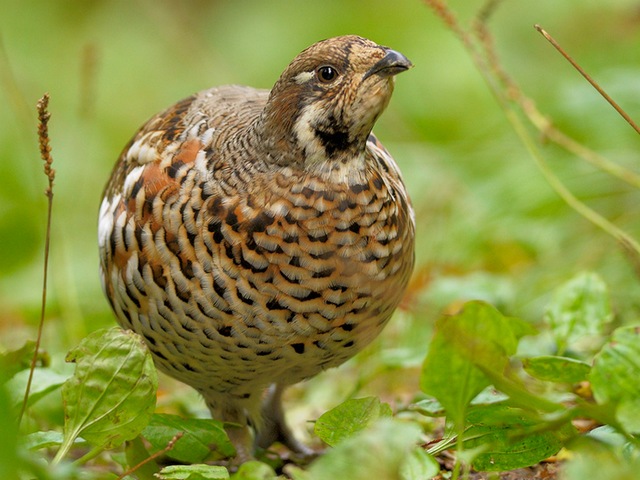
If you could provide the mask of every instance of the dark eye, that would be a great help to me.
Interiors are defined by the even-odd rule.
[[[322,66],[317,69],[317,77],[321,83],[329,83],[335,80],[339,75],[337,71],[334,67],[330,66]]]

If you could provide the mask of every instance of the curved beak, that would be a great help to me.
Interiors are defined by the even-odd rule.
[[[412,62],[404,55],[392,49],[386,49],[386,53],[384,57],[371,67],[365,74],[362,81],[375,74],[383,76],[392,76],[409,69],[413,67]]]

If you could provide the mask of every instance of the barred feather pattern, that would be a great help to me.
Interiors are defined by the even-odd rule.
[[[214,413],[229,421],[257,423],[261,393],[271,384],[290,385],[345,362],[372,341],[382,330],[400,301],[414,264],[414,224],[413,211],[396,163],[374,135],[367,132],[361,149],[321,162],[305,163],[305,151],[280,156],[265,132],[265,112],[271,92],[238,86],[209,89],[181,101],[146,123],[123,150],[106,188],[99,213],[99,246],[103,287],[120,324],[144,336],[159,369],[200,391]],[[301,118],[303,108],[298,103],[282,116]]]

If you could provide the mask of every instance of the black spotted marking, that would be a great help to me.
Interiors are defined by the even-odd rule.
[[[382,189],[383,185],[383,181],[381,177],[377,176],[373,179],[373,184],[375,188],[379,190]]]
[[[283,241],[286,243],[290,244],[291,243],[297,243],[299,240],[299,238],[297,234],[288,234],[283,237]]]
[[[138,224],[137,223],[134,230],[134,234],[139,247],[140,248],[142,248],[143,244],[143,242],[142,238],[143,232],[142,227]]]
[[[181,269],[185,277],[191,280],[194,276],[193,264],[191,260],[186,260],[186,263],[185,261],[183,266],[181,261]]]
[[[149,344],[153,346],[157,345],[155,338],[149,335],[145,332],[143,332],[144,337]]]
[[[341,329],[342,329],[345,331],[351,331],[355,328],[355,324],[345,323],[341,325]]]
[[[254,302],[251,298],[246,296],[241,292],[239,288],[236,288],[236,293],[238,298],[244,303],[248,305],[252,305],[255,303]]]
[[[241,266],[244,268],[252,271],[252,273],[261,273],[265,272],[268,268],[268,264],[262,267],[258,267],[256,266],[246,259],[243,252],[241,252]]]
[[[240,224],[239,226],[238,218],[234,211],[230,209],[230,212],[229,210],[225,219],[226,224],[230,226],[233,230],[233,231],[238,232]]]
[[[191,372],[195,372],[198,371],[189,364],[185,362],[183,362],[182,365],[185,369],[191,371]]]
[[[248,233],[259,232],[264,232],[274,221],[274,217],[266,212],[261,212],[252,219],[245,223],[245,227]]]
[[[274,298],[271,298],[266,304],[267,309],[272,310],[287,310],[287,307],[286,307],[281,304]]]
[[[208,231],[213,234],[213,240],[216,244],[220,244],[224,239],[224,236],[221,229],[221,223],[217,220],[212,220],[208,225]]]
[[[346,342],[343,346],[343,347],[348,348],[352,347],[354,345],[354,341],[350,341]]]
[[[130,195],[130,199],[131,198],[135,199],[138,193],[143,186],[144,184],[144,180],[141,176],[134,184],[131,191]]]
[[[300,193],[307,199],[311,198],[311,196],[316,192],[310,188],[306,186],[305,186]]]
[[[316,237],[311,235],[308,235],[307,237],[310,242],[320,242],[324,243],[328,241],[328,235],[326,234],[320,234],[322,235]]]
[[[281,270],[280,273],[282,277],[286,279],[289,283],[296,284],[296,285],[301,283],[301,280],[296,278],[289,275],[285,272]]]
[[[225,209],[223,205],[221,197],[215,197],[210,203],[207,209],[210,215],[215,218],[219,218],[223,216]]]
[[[187,232],[187,238],[190,244],[190,245],[195,247],[196,234],[194,233]]]
[[[223,326],[218,328],[218,333],[223,336],[225,337],[229,337],[232,336],[232,327],[227,325]]]
[[[325,278],[331,276],[335,271],[335,267],[330,267],[317,272],[313,272],[312,278]]]
[[[369,189],[369,185],[365,183],[366,184],[358,184],[350,185],[349,188],[353,194],[358,194],[364,191],[370,190]]]
[[[290,212],[288,212],[285,216],[284,218],[286,222],[290,225],[295,225],[297,224],[297,220],[292,216]]]
[[[292,256],[289,261],[289,265],[297,267],[300,267],[300,260],[298,256]]]
[[[357,204],[352,201],[348,199],[344,199],[339,202],[337,207],[340,212],[343,212],[348,209],[352,209],[356,208]]]
[[[181,249],[179,243],[175,237],[170,239],[166,238],[168,237],[168,233],[165,229],[164,233],[164,237],[165,243],[169,251],[175,255],[175,256],[179,256]]]
[[[214,277],[214,281],[213,284],[214,290],[220,298],[224,298],[224,294],[226,293],[226,290],[224,286],[218,283],[218,279]]]
[[[305,350],[305,344],[303,343],[294,343],[296,344],[291,344],[291,346],[296,353],[299,354],[303,354]]]
[[[354,222],[354,223],[349,226],[348,230],[354,233],[359,234],[360,232],[360,226],[359,224]]]
[[[170,178],[175,179],[180,168],[184,166],[184,162],[180,160],[176,160],[169,166],[165,168],[165,172]]]
[[[264,351],[259,351],[255,353],[259,356],[267,356],[272,354],[274,352],[271,350],[262,350]]]
[[[164,269],[161,265],[153,265],[151,269],[154,283],[163,289],[166,288],[168,282],[166,277],[164,275]]]

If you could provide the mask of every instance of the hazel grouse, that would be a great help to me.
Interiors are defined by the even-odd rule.
[[[199,391],[215,418],[242,426],[228,430],[240,458],[250,458],[254,446],[249,427],[256,429],[255,444],[264,447],[279,439],[295,451],[306,451],[286,426],[280,399],[283,388],[347,361],[379,335],[402,297],[414,264],[414,215],[396,163],[370,130],[391,98],[395,75],[413,66],[404,55],[359,36],[348,35],[321,41],[304,50],[291,62],[270,91],[240,86],[225,86],[202,91],[175,104],[146,123],[122,151],[105,190],[99,214],[99,246],[103,287],[120,324],[144,337],[159,369]]]

